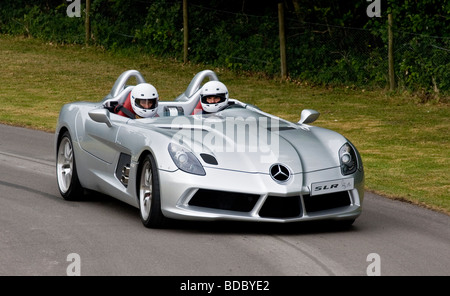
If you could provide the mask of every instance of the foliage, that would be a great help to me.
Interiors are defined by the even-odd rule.
[[[2,4],[2,9],[0,12],[0,18],[2,21],[0,24],[0,32],[3,33],[30,36],[44,40],[60,43],[79,43],[84,41],[84,26],[80,26],[78,21],[67,17],[65,4],[60,4],[61,1],[42,1],[40,6],[25,4],[30,1],[12,1],[7,4]]]
[[[183,35],[182,28],[183,24],[182,13],[182,6],[178,3],[166,3],[166,1],[158,0],[149,6],[146,17],[142,20],[146,20],[136,30],[135,36],[136,38],[136,42],[142,47],[145,52],[161,56],[174,56],[179,58],[182,54],[183,46]]]
[[[450,88],[450,1],[424,0],[419,1],[411,0],[400,1],[388,0],[388,9],[384,10],[381,18],[375,18],[370,20],[365,27],[382,40],[386,45],[387,41],[386,21],[388,12],[393,15],[394,49],[395,53],[394,57],[396,77],[400,85],[409,90],[422,91],[426,93],[437,93],[441,91],[448,93]]]
[[[450,92],[450,1],[432,0],[381,1],[381,17],[369,18],[366,13],[368,1],[284,0],[285,13],[288,69],[290,78],[319,84],[338,85],[354,85],[364,87],[383,87],[388,85],[387,69],[387,14],[392,13],[394,20],[395,73],[399,88],[431,94]],[[191,62],[240,71],[262,72],[272,76],[278,76],[280,65],[277,1],[242,0],[238,1],[214,0],[189,0],[189,58]],[[135,0],[91,0],[91,43],[113,51],[125,51],[131,48],[147,53],[181,60],[183,55],[183,22],[182,1],[164,0],[145,1]],[[17,0],[2,4],[0,11],[0,33],[29,36],[58,43],[84,43],[84,15],[80,18],[68,18],[65,11],[70,2],[62,0],[51,0],[35,1]],[[85,1],[81,1],[83,11]]]

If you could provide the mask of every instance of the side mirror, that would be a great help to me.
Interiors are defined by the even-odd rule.
[[[109,111],[106,109],[96,109],[94,110],[93,110],[88,113],[91,119],[96,122],[101,123],[105,123],[108,127],[112,127],[112,123],[111,123]]]
[[[298,124],[306,124],[311,123],[317,120],[320,114],[318,111],[311,109],[304,109],[303,111],[302,109],[300,121],[299,120]]]

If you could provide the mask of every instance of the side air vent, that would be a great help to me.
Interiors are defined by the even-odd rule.
[[[122,176],[120,180],[121,181],[123,185],[127,187],[128,185],[129,175],[130,169],[129,165],[122,167]]]
[[[115,171],[116,177],[126,188],[128,185],[130,170],[131,156],[123,153],[121,153],[118,161],[117,166]]]

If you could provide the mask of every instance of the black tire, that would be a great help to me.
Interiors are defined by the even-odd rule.
[[[151,154],[146,154],[143,158],[139,167],[137,178],[137,193],[138,197],[140,218],[144,226],[148,228],[161,228],[166,224],[166,219],[161,210],[160,188],[159,177],[155,161]]]
[[[58,188],[62,197],[66,200],[71,201],[80,200],[84,194],[84,190],[81,185],[78,178],[72,140],[69,132],[65,131],[61,137],[58,142],[57,148],[56,163],[56,174],[57,178]]]

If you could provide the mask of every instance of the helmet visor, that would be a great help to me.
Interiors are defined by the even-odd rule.
[[[152,109],[156,108],[158,103],[156,98],[148,99],[144,99],[136,98],[135,101],[136,106],[137,106],[143,109]]]
[[[202,103],[207,104],[215,104],[224,102],[226,99],[225,95],[221,94],[218,94],[214,95],[207,95],[202,97]]]

